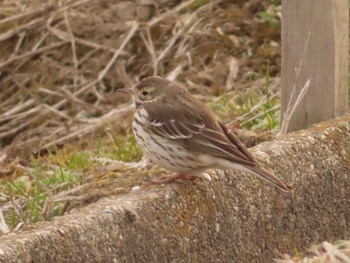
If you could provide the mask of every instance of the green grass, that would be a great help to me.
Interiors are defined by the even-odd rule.
[[[60,214],[61,210],[61,206],[57,203],[51,202],[50,197],[54,194],[66,190],[78,183],[79,177],[78,173],[61,167],[57,167],[50,171],[45,171],[46,169],[41,163],[33,162],[32,167],[30,171],[34,178],[32,178],[24,173],[14,180],[3,181],[3,194],[8,196],[14,207],[6,216],[7,222],[11,227],[14,227],[21,222],[27,224],[43,220],[48,220],[54,216]]]
[[[136,142],[135,138],[131,132],[126,136],[122,137],[116,132],[112,132],[108,134],[110,144],[106,144],[105,140],[97,142],[96,153],[95,153],[97,157],[102,157],[120,160],[125,162],[129,162],[138,160],[142,157],[142,153]]]
[[[246,114],[252,112],[236,123],[243,125],[241,126],[246,129],[256,131],[262,131],[271,130],[275,129],[279,127],[280,117],[280,113],[279,109],[275,110],[275,106],[278,106],[278,101],[275,99],[268,100],[255,110],[253,110],[256,105],[261,102],[262,92],[248,91],[249,95],[246,99],[240,95],[235,95],[234,93],[228,94],[223,95],[209,103],[208,105],[217,115],[224,123],[230,123],[237,118]]]
[[[196,0],[195,4],[195,8],[197,8],[202,6],[208,3],[208,0]]]
[[[236,123],[246,129],[256,131],[261,131],[274,130],[278,128],[280,124],[280,115],[279,104],[280,104],[278,96],[273,96],[269,90],[270,84],[270,70],[269,63],[267,63],[265,75],[265,84],[263,89],[248,89],[245,91],[234,91],[226,93],[217,98],[214,98],[208,105],[225,124],[231,123],[240,116],[244,116]]]
[[[271,28],[276,29],[280,29],[281,27],[281,21],[279,15],[279,14],[281,11],[280,1],[274,1],[265,11],[261,12],[258,14],[258,18],[263,22],[267,22]]]
[[[79,185],[84,181],[84,177],[93,168],[96,163],[93,158],[99,157],[119,160],[127,162],[139,160],[141,157],[141,151],[138,147],[134,138],[132,135],[122,136],[113,132],[109,132],[103,137],[96,140],[88,140],[69,145],[61,149],[54,149],[46,155],[38,158],[33,158],[27,168],[15,169],[11,178],[4,179],[0,179],[0,185],[1,197],[5,197],[0,201],[0,205],[8,202],[12,203],[13,208],[5,213],[6,222],[13,230],[19,223],[28,224],[44,220],[49,220],[54,216],[62,214],[62,202],[52,202],[51,198],[63,191],[70,189]],[[85,145],[84,148],[80,145]]]

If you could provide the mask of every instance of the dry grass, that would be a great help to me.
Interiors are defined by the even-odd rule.
[[[278,263],[346,263],[350,262],[350,241],[338,241],[332,244],[326,241],[322,243],[313,247],[308,251],[314,256],[308,256],[304,257],[298,256],[293,257],[286,255],[284,259],[275,260]]]
[[[234,83],[247,82],[246,74],[252,72],[261,73],[260,68],[269,58],[274,68],[279,59],[278,46],[262,40],[261,36],[253,36],[254,32],[264,31],[274,40],[279,33],[270,29],[268,22],[261,19],[253,24],[243,22],[267,8],[267,2],[248,4],[229,4],[224,1],[202,1],[188,0],[176,5],[176,1],[170,0],[164,1],[161,7],[150,3],[134,4],[130,2],[69,0],[45,2],[7,1],[0,7],[0,67],[1,74],[0,111],[0,144],[6,147],[5,151],[8,157],[19,156],[27,157],[34,153],[44,153],[52,145],[60,145],[103,127],[106,120],[115,120],[115,125],[125,127],[123,120],[127,110],[121,109],[126,98],[115,95],[115,89],[131,85],[141,78],[151,75],[161,75],[184,82],[193,91],[208,95],[217,94],[233,88]],[[275,68],[273,74],[279,72]],[[241,56],[239,60],[234,55]]]

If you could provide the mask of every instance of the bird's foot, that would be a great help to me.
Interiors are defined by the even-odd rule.
[[[173,174],[173,175],[162,177],[158,179],[152,180],[151,183],[156,184],[165,184],[173,182],[179,179],[183,180],[187,180],[192,181],[196,179],[199,179],[200,177],[192,175],[186,174]]]

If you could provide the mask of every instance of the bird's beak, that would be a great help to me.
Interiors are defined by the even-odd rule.
[[[125,88],[121,89],[119,89],[116,91],[122,93],[127,94],[132,94],[132,89],[130,88]]]

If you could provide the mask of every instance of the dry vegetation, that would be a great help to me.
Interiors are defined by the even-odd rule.
[[[303,253],[293,257],[286,255],[284,259],[276,260],[277,263],[345,263],[350,262],[350,241],[338,241],[333,244],[328,242],[324,242],[321,244],[316,245],[309,249],[309,255],[303,258]]]
[[[279,125],[280,19],[280,0],[223,1],[190,0],[126,1],[94,0],[14,1],[1,2],[0,9],[0,232],[7,232],[39,220],[47,220],[66,211],[91,202],[107,195],[130,191],[152,176],[152,172],[165,173],[161,170],[152,170],[148,174],[132,165],[125,168],[121,163],[115,162],[106,166],[113,159],[129,162],[140,160],[141,154],[128,130],[133,109],[128,98],[115,93],[116,89],[131,86],[139,80],[150,75],[161,75],[181,82],[212,108],[231,128],[243,127],[262,132],[258,135],[236,130],[249,145],[274,138],[270,131]]]
[[[0,8],[0,69],[1,73],[0,112],[0,143],[2,150],[0,155],[1,173],[0,182],[2,210],[13,228],[40,220],[46,220],[80,204],[71,200],[94,200],[104,192],[112,193],[129,190],[138,185],[149,176],[135,172],[124,181],[125,174],[108,172],[97,163],[111,163],[111,158],[128,162],[139,160],[141,154],[128,130],[133,108],[128,98],[115,93],[116,89],[130,86],[146,76],[159,75],[180,81],[211,106],[224,120],[235,128],[240,126],[233,122],[239,120],[247,127],[259,130],[274,128],[278,123],[278,80],[273,79],[279,72],[279,6],[270,1],[238,1],[234,4],[223,1],[206,1],[192,0],[184,1],[164,0],[156,2],[128,1],[106,1],[5,1]],[[258,136],[237,131],[243,139],[251,144],[271,138],[271,133]],[[63,192],[82,184],[78,189],[68,191],[65,195],[78,195],[73,197],[62,197]],[[117,191],[103,190],[106,185],[114,185]],[[212,95],[221,95],[213,100]],[[122,170],[120,162],[117,166]]]
[[[106,122],[122,120],[128,112],[122,104],[126,99],[114,93],[116,89],[131,85],[141,78],[152,75],[168,76],[184,83],[194,91],[206,95],[216,95],[246,83],[265,74],[267,62],[269,65],[269,74],[274,77],[279,71],[279,34],[278,23],[271,25],[275,15],[279,16],[279,10],[272,10],[268,20],[262,15],[273,4],[269,1],[237,1],[237,4],[229,4],[224,1],[184,1],[177,5],[177,1],[164,0],[159,3],[142,3],[130,1],[59,1],[48,5],[23,1],[8,1],[4,3],[1,10],[3,18],[0,22],[1,59],[0,66],[1,73],[0,142],[3,147],[7,146],[7,153],[28,155],[42,151],[53,145],[62,145],[68,140],[90,133]],[[126,126],[118,123],[114,126]]]

